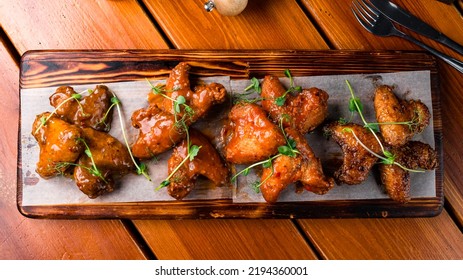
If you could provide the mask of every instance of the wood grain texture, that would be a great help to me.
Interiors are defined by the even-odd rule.
[[[48,48],[52,49],[96,49],[105,48],[118,49],[138,48],[151,49],[167,48],[167,44],[165,43],[134,0],[128,1],[68,1],[48,2],[39,4],[25,0],[5,0],[0,2],[0,15],[3,27],[21,55],[27,50]],[[271,255],[273,250],[270,246],[249,247],[253,240],[260,238],[256,233],[260,232],[259,228],[248,223],[233,223],[237,232],[252,237],[249,242],[238,243],[234,244],[237,249],[249,258],[260,254],[265,255]],[[183,244],[186,250],[202,250],[204,235],[200,234],[190,239],[189,244]],[[294,224],[287,222],[280,225],[282,235],[276,237],[277,242],[283,243],[287,235],[294,232]],[[157,244],[153,251],[161,250],[174,257],[179,250],[170,243]],[[47,224],[51,221],[45,220],[30,220],[25,220],[35,229],[48,233]],[[45,256],[32,251],[27,254],[17,254],[16,257],[31,258],[61,258],[52,252]],[[72,254],[75,258],[90,258],[81,250],[71,248],[63,251],[62,255]],[[156,228],[158,224],[171,223],[167,221],[147,220],[136,223],[149,225],[148,232],[142,231],[142,235],[149,235],[150,226]],[[223,227],[215,227],[211,234],[220,235],[230,230],[225,221]],[[31,239],[22,240],[23,247],[40,246],[39,240]],[[87,18],[87,23],[81,24],[82,18],[86,18],[88,13],[101,15],[110,21],[101,21],[95,17]],[[192,221],[197,227],[207,231],[207,226],[203,226],[203,221]],[[112,252],[100,250],[101,258],[110,258]],[[63,242],[67,239],[59,235],[55,236],[56,242]],[[95,222],[89,223],[87,228],[97,227],[101,223]],[[11,238],[13,242],[22,242],[14,234]],[[69,234],[68,238],[81,238],[76,234]],[[112,246],[115,252],[119,251],[118,246]],[[163,237],[170,239],[170,234],[166,233]],[[172,224],[173,229],[175,232],[175,224]],[[16,13],[10,13],[13,8]],[[307,246],[303,243],[297,246]],[[118,236],[117,230],[114,237]],[[76,220],[70,223],[76,224]],[[124,19],[121,15],[129,18]]]
[[[32,49],[45,49],[49,48],[90,49],[115,48],[123,49],[132,48],[166,48],[166,43],[138,4],[136,0],[112,1],[101,0],[87,1],[72,0],[68,1],[52,1],[2,0],[0,4],[0,12],[1,24],[20,54]]]
[[[175,47],[181,49],[189,48],[212,49],[234,49],[238,48],[251,49],[303,49],[310,45],[310,49],[324,49],[328,48],[315,28],[294,0],[256,0],[248,1],[248,6],[240,15],[232,17],[221,16],[216,10],[208,13],[203,8],[205,1],[198,0],[192,1],[143,0],[146,5]]]
[[[45,1],[37,2],[24,0],[16,1],[5,0],[0,2],[0,15],[2,27],[20,55],[31,49],[57,48],[82,49],[120,48],[166,48],[167,45],[149,19],[135,0],[123,1]],[[15,181],[16,160],[12,161],[12,157],[7,160],[15,166],[8,173],[10,177],[2,177],[2,191],[4,178],[8,178],[8,193],[2,193],[2,206],[0,258],[29,259],[142,259],[145,257],[120,220],[96,221],[71,221],[37,220],[28,219],[20,215],[16,207],[16,196],[11,188]],[[17,108],[18,76],[17,68],[2,85],[8,93],[16,97],[16,103],[5,103],[5,108]],[[17,129],[8,132],[15,137],[8,139],[8,144],[1,147],[11,146],[17,142]],[[18,110],[14,113],[15,119],[8,122],[2,122],[2,126],[13,128],[12,124],[18,124]],[[1,74],[6,66],[3,62]],[[14,89],[9,88],[13,83]]]
[[[370,50],[373,48],[378,50],[383,49],[410,50],[419,48],[413,44],[403,39],[395,37],[379,37],[372,34],[367,31],[358,23],[353,14],[351,8],[351,0],[329,1],[318,0],[314,1],[310,0],[302,0],[302,3],[320,27],[323,32],[336,49],[357,49]],[[397,0],[393,2],[414,14],[460,44],[463,44],[463,20],[460,13],[454,6],[445,4],[437,1],[419,0]],[[416,38],[437,49],[450,55],[454,55],[461,60],[463,57],[448,49],[436,42],[423,36],[418,35],[400,27],[397,27]]]
[[[452,216],[456,218],[459,224],[456,228],[452,219],[439,217],[429,220],[421,220],[414,221],[423,232],[439,233],[439,229],[444,227],[450,229],[450,235],[456,237],[461,236],[461,231],[457,228],[462,226],[462,191],[461,162],[463,147],[460,121],[463,117],[461,107],[463,96],[461,89],[461,74],[439,60],[439,82],[441,90],[441,103],[443,110],[444,168],[444,191]],[[388,38],[377,37],[364,30],[353,17],[350,8],[350,1],[302,1],[304,5],[311,14],[315,18],[330,42],[337,48],[352,48],[368,50],[388,49],[393,50],[420,49],[400,38]],[[458,42],[463,43],[462,20],[461,16],[454,7],[434,1],[407,1],[393,1],[406,9],[418,15],[424,20],[432,24]],[[415,244],[415,236],[410,234],[414,229],[412,225],[399,220],[385,221],[385,227],[395,227],[395,234],[397,238],[388,240],[388,246],[400,248]],[[349,249],[340,246],[336,253],[332,253],[333,248],[319,248],[327,257],[342,258],[363,258],[362,245],[354,242]],[[438,254],[426,246],[421,246],[417,243],[413,251],[399,251],[393,258],[414,258],[418,259],[428,255],[432,256]],[[355,221],[352,225],[342,222],[346,228],[343,232],[346,239],[353,239],[357,236],[363,234],[366,227],[358,226],[361,224],[370,225],[371,221]],[[446,256],[441,255],[442,258],[458,258],[461,254],[447,249],[449,245],[446,236],[435,235],[432,245],[448,252]],[[330,222],[310,220],[318,227],[305,227],[315,236],[319,236],[318,231],[332,230]],[[440,50],[461,59],[462,57],[457,55],[452,51],[425,38],[419,38]],[[440,14],[446,14],[446,21],[440,21]],[[372,232],[380,230],[378,226],[373,225]],[[441,215],[449,217],[445,209]],[[326,245],[321,242],[313,241],[318,245]],[[388,259],[388,254],[382,256]],[[368,257],[375,258],[374,254]],[[373,238],[371,246],[374,246]]]
[[[209,220],[200,222],[193,220],[185,220],[183,221],[160,221],[156,223],[141,221],[134,221],[159,259],[316,259],[316,257],[299,233],[289,220]],[[164,246],[169,243],[170,247]],[[250,230],[242,230],[246,228]]]
[[[399,219],[382,220],[376,219],[361,220],[357,219],[333,220],[299,220],[300,224],[316,247],[323,258],[330,259],[435,259],[463,259],[463,236],[446,212],[443,212],[440,216],[431,218]]]
[[[0,72],[0,109],[2,116],[0,123],[1,142],[0,151],[0,259],[144,259],[143,255],[134,241],[121,222],[116,220],[100,221],[39,221],[26,218],[19,213],[16,203],[16,184],[17,150],[19,115],[18,78],[19,70],[17,65],[11,57],[4,44],[2,39],[0,45],[0,64],[2,68]]]

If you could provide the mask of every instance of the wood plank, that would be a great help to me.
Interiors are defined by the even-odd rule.
[[[448,240],[456,243],[459,249],[461,245],[461,232],[445,210],[440,216],[430,219],[396,219],[384,221],[374,220],[327,221],[321,220],[299,221],[313,238],[314,245],[319,246],[320,253],[328,258],[425,258],[461,258],[461,251],[448,250],[452,245]],[[460,85],[461,75],[454,69],[439,61],[440,71],[441,99],[443,111],[444,165],[444,192],[453,216],[457,218],[460,228],[462,219],[463,181],[461,174],[462,164],[460,152],[463,147],[460,121],[463,117],[461,109],[463,98],[463,90]],[[374,36],[362,29],[353,17],[349,6],[351,1],[302,1],[305,6],[318,23],[332,44],[337,48],[373,50],[378,49],[420,49],[399,38],[382,38]],[[462,30],[463,26],[461,17],[455,9],[444,4],[433,1],[404,1],[395,2],[421,17],[426,21],[434,25],[458,42],[463,43]],[[393,230],[395,238],[384,239],[384,246],[391,249],[398,248],[409,248],[413,246],[410,250],[402,250],[396,254],[390,253],[383,254],[372,251],[367,255],[362,250],[370,245],[380,249],[372,235]],[[334,247],[323,242],[322,233],[335,232],[344,239],[355,240],[356,236],[369,235],[365,240],[368,245],[355,242]],[[416,231],[416,226],[432,240],[431,246],[423,246],[414,240],[420,240],[417,234],[409,234]],[[448,54],[455,55],[455,53],[433,42],[422,40]],[[445,23],[438,20],[441,14],[445,14]],[[443,228],[450,231],[444,234],[440,233]],[[442,250],[446,253],[439,254],[438,250]],[[340,226],[333,229],[333,224]]]
[[[167,48],[167,46],[151,25],[134,1],[100,1],[96,2],[64,1],[54,3],[50,2],[38,4],[25,0],[18,1],[7,0],[0,3],[0,16],[4,28],[18,50],[22,55],[26,50],[48,48],[52,49],[65,48],[71,49],[128,48],[146,48],[150,49]],[[257,233],[261,232],[259,227],[246,222],[234,221],[233,226],[237,232],[250,237],[248,242],[232,242],[238,240],[229,238],[235,248],[248,258],[252,256],[268,256],[279,258],[273,251],[272,247],[267,244],[258,247],[249,245],[261,238]],[[187,244],[183,244],[184,249],[195,253],[195,250],[201,251],[204,243],[204,232],[214,235],[226,235],[230,227],[215,227],[210,231],[204,221],[190,221],[203,231]],[[167,240],[172,238],[171,232],[160,232],[160,236],[150,235],[150,228],[156,228],[164,224],[170,225],[171,221],[146,220],[137,222],[137,226],[146,225],[146,230],[141,229],[144,236],[151,236],[155,239],[160,238]],[[119,18],[120,14],[132,15],[131,24],[120,25],[111,21],[100,21],[92,17],[87,19],[86,28],[81,27],[81,20],[90,12],[103,15],[105,19]],[[151,247],[154,253],[166,252],[173,258],[178,258],[178,247],[166,242],[162,244],[149,242],[157,247]],[[284,244],[288,234],[294,234],[294,225],[289,221],[284,221],[278,225],[282,233],[272,241]],[[23,242],[23,246],[40,246],[33,240],[28,240]],[[31,252],[29,258],[41,258],[37,253]],[[26,222],[41,224],[50,222],[30,220]],[[56,236],[57,243],[65,239],[60,236]],[[177,223],[173,222],[172,227],[174,231]],[[78,255],[83,253],[77,250],[74,255]],[[298,246],[307,246],[304,241]],[[118,247],[114,246],[113,251],[119,251]],[[213,258],[213,249],[208,258]],[[35,30],[34,26],[40,26],[40,30]],[[92,26],[100,26],[96,31]],[[16,12],[14,14],[10,12],[13,8]],[[48,258],[60,258],[55,255]],[[46,231],[46,227],[42,227],[42,231]],[[125,24],[130,20],[124,20]],[[20,242],[14,238],[15,242]]]
[[[34,220],[26,218],[19,213],[16,204],[16,182],[17,152],[19,113],[18,80],[19,70],[16,63],[9,54],[2,38],[0,45],[0,64],[2,68],[0,72],[0,109],[2,116],[0,123],[0,129],[2,136],[2,142],[0,146],[0,203],[0,259],[143,259],[144,257],[137,245],[120,221],[115,220],[99,221],[78,221]]]
[[[20,54],[32,49],[97,49],[108,48],[121,49],[144,48],[167,48],[166,43],[139,5],[136,0],[120,1],[81,1],[77,0],[65,1],[49,1],[5,0],[0,2],[0,16],[3,28],[14,44]]]
[[[316,257],[300,235],[295,227],[291,226],[291,222],[287,220],[215,220],[198,221],[194,220],[172,221],[160,221],[156,222],[139,220],[134,222],[141,231],[144,237],[152,248],[156,248],[156,256],[161,259],[315,259]],[[164,245],[170,243],[170,247]]]
[[[21,1],[7,1],[0,1],[0,16],[4,30],[20,54],[31,49],[55,48],[86,49],[117,48],[167,48],[166,44],[136,1],[51,1],[38,3],[25,0]],[[1,258],[52,259],[141,259],[145,257],[120,220],[96,221],[72,221],[38,220],[27,219],[20,215],[16,208],[14,188],[16,177],[8,177],[8,193],[2,193],[2,218],[0,230],[2,234],[0,252]],[[15,97],[17,109],[18,71],[17,66],[14,71],[1,71],[12,75],[1,85],[7,88],[1,90]],[[12,143],[17,143],[17,130],[13,129],[7,143],[13,154],[7,161],[11,170],[8,174],[15,174],[16,166],[16,149]],[[19,123],[17,110],[13,113],[14,119],[1,124],[11,130],[11,123]],[[4,107],[12,111],[11,103]],[[15,65],[11,61],[6,65]],[[14,88],[10,87],[14,82]]]
[[[191,1],[145,0],[143,1],[176,48],[221,49],[233,49],[237,48],[252,49],[303,49],[308,47],[312,49],[328,49],[322,38],[294,0],[266,1],[248,1],[248,6],[240,15],[231,17],[222,16],[215,10],[209,13],[204,10],[203,5],[205,1]]]
[[[301,226],[318,249],[323,258],[330,259],[454,259],[463,259],[463,236],[453,222],[446,211],[437,217],[431,218],[397,219],[369,219],[365,220],[355,219],[333,220],[300,220]]]
[[[420,48],[403,39],[395,37],[379,37],[372,34],[365,30],[356,20],[351,10],[351,0],[331,1],[316,1],[302,0],[302,3],[320,27],[322,31],[327,37],[336,49],[360,49],[364,50],[379,49],[390,49],[403,50],[418,49]],[[454,6],[436,1],[418,0],[395,0],[394,2],[417,16],[457,42],[463,45],[463,20],[459,12]],[[403,31],[439,50],[455,56],[461,60],[463,57],[432,40],[399,27]],[[440,20],[443,18],[447,20]]]
[[[311,17],[314,18],[319,26],[328,26],[329,23],[334,24],[332,28],[324,28],[323,31],[330,39],[331,44],[337,48],[352,49],[376,49],[367,43],[365,47],[362,47],[362,42],[366,32],[360,29],[357,24],[353,22],[350,10],[348,8],[350,1],[341,2],[339,7],[334,3],[337,1],[322,1],[332,3],[322,3],[311,1],[302,1],[308,8],[309,12],[312,2],[314,11],[311,12]],[[170,38],[178,46],[191,46],[188,39],[191,32],[187,32],[180,34],[169,34]],[[215,46],[218,48],[225,48],[232,45],[237,48],[247,48],[246,40],[241,39],[242,42],[231,43],[227,41],[220,44],[216,42]],[[392,48],[400,49],[415,48],[411,44],[407,45],[399,39],[387,38],[392,42]],[[287,48],[292,42],[292,40],[281,42],[280,48]],[[311,49],[315,42],[305,42],[305,48]],[[402,228],[399,234],[404,235],[408,232],[408,228]],[[401,245],[401,242],[391,241],[394,246]],[[352,237],[357,233],[355,227],[350,227],[353,231]],[[378,48],[387,49],[390,45],[384,44],[384,47],[375,47]],[[339,250],[351,250],[350,245]],[[261,43],[260,37],[266,37],[265,33],[258,35]],[[258,48],[266,48],[265,44],[260,44]],[[432,229],[436,229],[436,225],[427,225]],[[444,243],[445,239],[441,238],[437,242]],[[373,35],[369,40],[378,40]],[[209,46],[210,44],[206,41],[202,45]],[[336,13],[334,16],[329,12],[334,10]],[[332,229],[327,227],[322,229],[328,231]],[[330,35],[329,30],[333,31],[335,35]],[[176,18],[177,21],[182,21],[183,19]],[[448,221],[451,226],[453,226],[452,221]],[[323,243],[326,240],[316,240]],[[381,39],[377,44],[382,44]],[[454,235],[459,232],[453,231]],[[355,40],[357,34],[359,39]],[[288,26],[288,28],[298,28]],[[362,223],[362,219],[357,221]],[[418,250],[427,250],[421,248]]]

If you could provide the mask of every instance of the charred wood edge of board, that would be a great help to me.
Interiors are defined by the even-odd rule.
[[[229,76],[236,79],[253,76],[260,77],[267,73],[283,76],[283,69],[291,69],[293,76],[308,75],[318,75],[387,72],[425,70],[431,70],[436,69],[436,60],[431,56],[423,52],[415,51],[380,51],[376,52],[366,51],[295,51],[291,50],[267,51],[247,50],[239,51],[157,50],[141,50],[61,51],[28,51],[21,57],[20,88],[32,88],[64,85],[69,84],[102,83],[136,80],[148,78],[166,78],[170,70],[180,61],[187,61],[192,65],[191,74],[195,76]]]

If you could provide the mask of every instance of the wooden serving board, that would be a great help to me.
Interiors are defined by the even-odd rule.
[[[385,73],[426,70],[430,71],[435,148],[439,156],[439,163],[435,178],[435,197],[414,198],[408,204],[400,204],[388,199],[369,199],[293,202],[281,202],[271,205],[263,203],[233,203],[230,199],[150,202],[120,202],[116,203],[40,205],[29,206],[22,204],[23,184],[21,150],[18,154],[18,190],[17,201],[20,212],[25,216],[37,218],[128,218],[132,219],[155,218],[318,218],[335,217],[403,217],[436,216],[443,210],[443,189],[442,130],[436,60],[431,56],[423,52],[380,51],[376,52],[354,51],[303,51],[281,50],[270,51],[250,50],[245,51],[159,50],[125,50],[79,51],[58,50],[56,51],[28,51],[22,57],[20,67],[20,89],[29,89],[69,85],[118,82],[143,80],[147,78],[167,78],[170,71],[180,61],[188,61],[192,67],[190,74],[197,77],[220,76],[229,76],[233,79],[261,77],[269,73],[281,76],[285,69],[291,69],[292,76],[309,76],[353,74]]]

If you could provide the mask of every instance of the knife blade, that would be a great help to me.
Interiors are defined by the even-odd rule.
[[[431,26],[402,8],[393,3],[389,1],[381,0],[369,0],[381,13],[391,20],[417,33],[439,42],[451,48],[459,53],[463,56],[463,46],[462,46],[454,41],[435,29]]]

